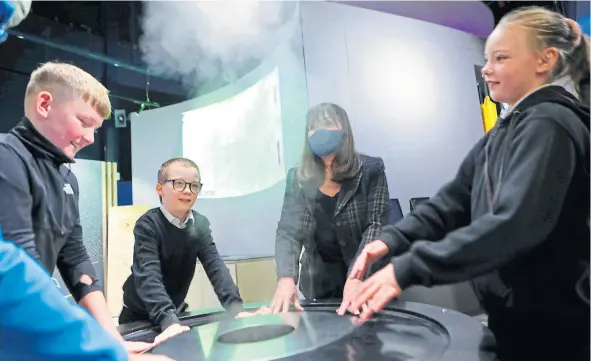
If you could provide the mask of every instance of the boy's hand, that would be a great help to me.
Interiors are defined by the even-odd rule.
[[[145,352],[149,350],[155,346],[154,343],[140,342],[125,341],[124,345],[128,353],[133,354],[140,354]]]
[[[263,306],[256,311],[252,312],[241,312],[237,314],[235,318],[239,318],[250,317],[257,315],[267,315],[272,313],[272,310],[268,307],[264,306]]]
[[[191,329],[187,326],[183,326],[179,324],[173,324],[164,330],[161,334],[156,337],[154,341],[154,345],[158,345],[166,340],[184,332],[186,332],[190,330]]]
[[[129,357],[129,361],[173,361],[175,360],[169,358],[169,357],[158,355],[137,355],[131,354]]]
[[[251,317],[257,315],[257,313],[255,312],[240,312],[234,317],[237,318],[242,318]]]
[[[256,314],[262,315],[266,315],[271,314],[273,313],[271,308],[266,306],[263,306],[256,311]]]

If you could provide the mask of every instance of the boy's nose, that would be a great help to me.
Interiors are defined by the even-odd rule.
[[[89,130],[84,133],[83,137],[82,137],[85,143],[85,145],[89,145],[94,143],[94,134],[95,134],[94,130]]]

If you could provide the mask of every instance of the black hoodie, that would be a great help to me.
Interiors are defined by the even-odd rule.
[[[29,120],[25,119],[6,134],[0,134],[0,228],[5,239],[13,241],[23,248],[52,274],[57,266],[65,283],[75,300],[79,301],[88,293],[102,288],[83,243],[78,204],[79,194],[77,179],[66,165],[75,162],[35,130]],[[94,281],[90,286],[79,282],[81,275],[89,275]]]
[[[558,86],[546,86],[527,96],[475,146],[464,160],[455,178],[440,189],[438,193],[395,226],[385,227],[381,236],[395,256],[392,260],[397,280],[403,289],[412,285],[430,286],[453,283],[473,279],[476,291],[488,313],[524,312],[551,317],[553,313],[561,319],[589,319],[589,308],[576,291],[576,285],[589,265],[590,249],[589,210],[590,206],[589,179],[589,108],[582,105],[568,92]]]

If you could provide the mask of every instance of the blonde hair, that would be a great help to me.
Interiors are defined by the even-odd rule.
[[[198,175],[200,179],[200,172],[199,168],[197,164],[191,160],[186,158],[178,158],[173,158],[168,160],[162,164],[158,172],[158,183],[163,183],[167,180],[168,172],[167,172],[169,167],[174,164],[180,164],[184,166],[196,168]]]
[[[558,61],[551,75],[550,82],[568,74],[573,81],[580,99],[585,104],[589,105],[590,66],[589,43],[589,37],[582,33],[580,26],[570,19],[556,12],[540,7],[527,7],[512,11],[503,17],[499,23],[499,26],[511,24],[517,24],[528,30],[535,40],[536,51],[551,47],[557,48],[559,54]]]
[[[66,99],[70,99],[76,96],[82,97],[84,101],[90,104],[101,115],[103,119],[108,119],[111,114],[111,104],[109,98],[109,91],[98,80],[88,73],[81,69],[71,64],[56,62],[48,62],[40,65],[37,69],[33,71],[26,89],[25,100],[25,110],[30,98],[41,91],[48,91],[59,100]]]

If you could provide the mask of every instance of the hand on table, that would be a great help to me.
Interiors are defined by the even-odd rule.
[[[337,312],[342,315],[347,310],[355,315],[359,314],[359,309],[363,308],[359,317],[364,320],[368,319],[375,313],[383,309],[392,299],[400,294],[401,290],[396,280],[393,264],[389,264],[377,272],[365,281],[350,295],[345,295],[341,306]]]
[[[343,294],[344,297],[349,296],[347,295],[352,296],[362,283],[363,282],[359,279],[352,278],[348,278],[346,282],[344,287]]]
[[[251,317],[256,315],[256,312],[251,312],[243,311],[245,312],[240,312],[234,317],[237,318],[244,318]]]
[[[131,361],[174,361],[174,360],[168,357],[159,355],[143,355],[131,354],[128,360]]]
[[[256,314],[261,315],[266,315],[271,314],[273,313],[271,308],[266,306],[263,306],[256,311]]]
[[[378,240],[369,243],[364,247],[362,251],[356,259],[349,275],[349,278],[352,278],[362,280],[365,273],[370,266],[376,261],[380,259],[388,254],[389,250],[388,246],[382,241]]]
[[[125,341],[124,344],[125,348],[129,354],[140,354],[145,352],[149,350],[154,347],[154,343],[140,342]]]
[[[270,307],[272,313],[288,312],[291,303],[293,300],[294,307],[299,311],[303,311],[303,309],[299,302],[297,291],[294,279],[290,277],[284,277],[279,279],[275,293],[272,301]]]
[[[271,308],[264,306],[262,306],[259,310],[252,312],[248,312],[246,311],[238,313],[235,317],[236,318],[240,318],[251,317],[257,315],[264,315],[271,314],[272,312]]]
[[[354,295],[356,290],[362,285],[362,281],[358,279],[352,278],[347,278],[344,288],[343,293],[343,301],[339,309],[337,310],[337,314],[342,315],[346,314],[347,308],[345,305],[345,301],[351,299]],[[362,308],[367,305],[363,303]],[[359,315],[356,312],[355,315]]]
[[[186,332],[190,330],[190,328],[186,326],[183,326],[179,324],[173,324],[167,328],[160,334],[156,337],[154,341],[154,345],[158,345],[166,340],[184,332]]]

